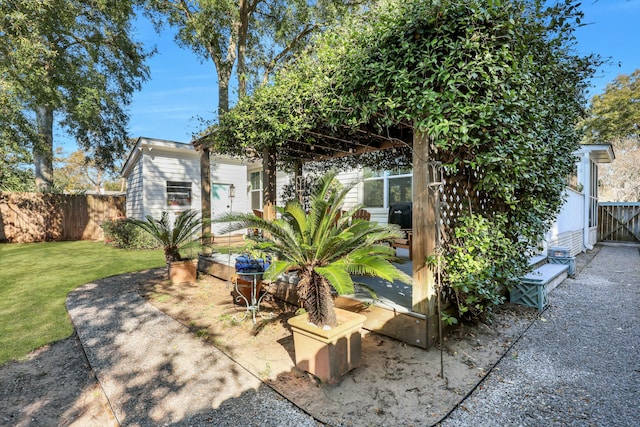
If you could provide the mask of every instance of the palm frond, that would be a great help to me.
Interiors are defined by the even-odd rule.
[[[355,275],[379,277],[389,282],[393,282],[398,280],[408,284],[412,284],[412,278],[408,275],[400,270],[386,259],[376,256],[359,256],[349,259],[345,259],[341,260],[336,263],[350,273]]]
[[[169,212],[162,211],[160,219],[156,219],[147,214],[145,221],[137,219],[130,219],[131,223],[150,234],[164,249],[165,257],[168,262],[181,259],[179,251],[200,246],[200,229],[203,223],[201,216],[197,211],[188,210],[183,212],[178,216],[173,224],[170,219]]]
[[[285,273],[287,269],[293,267],[292,263],[288,261],[284,260],[274,260],[269,267],[265,272],[264,277],[268,280],[273,280]]]
[[[353,281],[350,275],[341,265],[335,263],[322,267],[316,267],[314,271],[326,278],[336,291],[340,294],[354,293],[354,288]]]

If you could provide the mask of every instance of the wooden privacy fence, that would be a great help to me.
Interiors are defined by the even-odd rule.
[[[22,243],[45,241],[86,240],[101,240],[105,237],[100,226],[104,220],[113,219],[125,216],[125,196],[119,196],[42,194],[37,193],[0,193],[0,242]]]
[[[598,208],[598,241],[620,241],[640,243],[640,203],[636,202],[608,202],[606,203],[599,203]]]

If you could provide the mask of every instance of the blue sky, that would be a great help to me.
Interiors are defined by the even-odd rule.
[[[159,52],[149,61],[151,79],[145,83],[142,90],[134,95],[130,111],[130,136],[135,137],[143,136],[185,142],[190,142],[192,134],[202,129],[198,117],[213,118],[217,103],[217,89],[215,69],[211,61],[201,63],[190,50],[178,47],[168,32],[158,35],[147,21],[142,19],[136,29],[137,38],[149,47],[156,46]],[[611,65],[604,65],[592,81],[591,95],[602,93],[608,83],[620,74],[629,74],[640,67],[640,0],[585,0],[582,6],[585,16],[583,23],[588,24],[577,30],[578,50],[582,53],[597,53],[611,61]],[[72,141],[64,144],[66,152],[76,149]],[[62,141],[66,138],[62,135],[58,135]]]

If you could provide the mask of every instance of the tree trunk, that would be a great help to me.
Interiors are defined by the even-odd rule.
[[[274,146],[269,146],[263,150],[263,173],[264,177],[263,190],[264,200],[263,217],[270,220],[275,219],[276,193],[276,150]]]
[[[211,190],[210,155],[210,151],[208,147],[203,147],[200,153],[200,172],[201,184],[200,188],[201,202],[201,214],[203,219],[202,232],[203,245],[211,243],[215,240],[211,230],[210,221],[212,217]],[[217,66],[219,103],[218,104],[218,116],[229,110],[229,84],[231,76],[231,69],[216,62]],[[203,254],[210,254],[210,249],[205,246],[203,249]]]
[[[334,327],[337,325],[337,321],[331,288],[328,281],[317,273],[312,269],[306,269],[301,274],[300,280],[297,287],[297,293],[303,306],[307,312],[309,321],[310,322],[321,328],[325,326]]]
[[[46,192],[50,191],[53,185],[53,109],[46,106],[38,106],[36,109],[36,116],[38,135],[38,141],[34,144],[33,151],[35,171],[35,182],[37,191],[42,192]]]
[[[238,41],[237,64],[238,84],[238,94],[239,98],[245,97],[247,83],[246,68],[245,61],[246,51],[249,14],[248,1],[246,0],[240,0],[239,5]]]
[[[218,117],[229,111],[229,91],[231,75],[231,70],[226,70],[226,67],[222,67],[218,72],[218,96],[219,100],[218,105]]]
[[[201,229],[202,233],[202,242],[203,246],[202,250],[205,255],[209,255],[211,251],[207,245],[213,243],[214,237],[211,232],[211,227],[210,220],[212,215],[211,206],[210,153],[209,148],[203,147],[200,153],[201,186],[200,189],[201,199],[202,225]]]

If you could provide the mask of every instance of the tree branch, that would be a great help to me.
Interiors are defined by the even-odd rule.
[[[263,74],[263,79],[262,84],[267,84],[269,76],[279,61],[284,57],[294,48],[298,45],[303,38],[311,33],[318,28],[318,24],[308,24],[299,34],[294,37],[290,43],[279,53],[271,59],[269,63],[265,66],[265,70]]]

